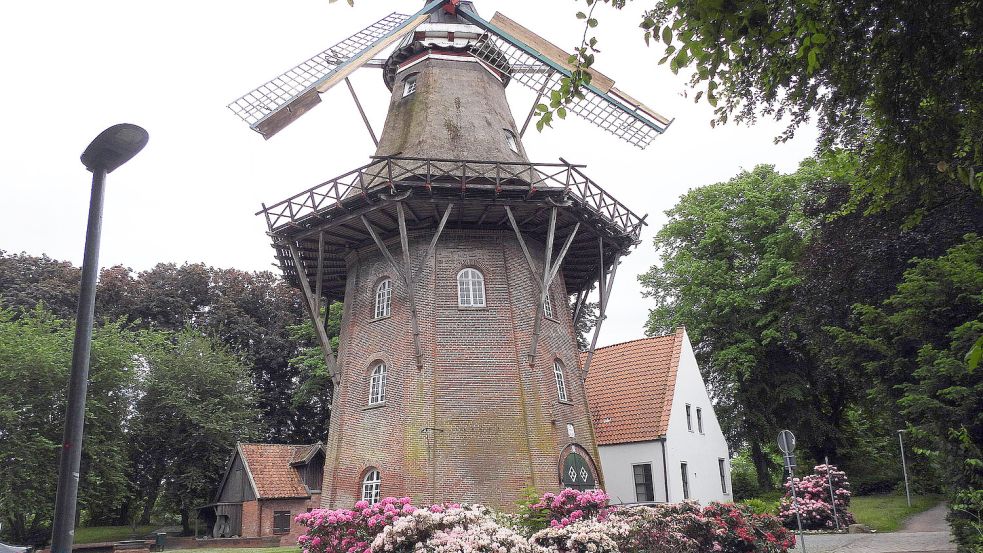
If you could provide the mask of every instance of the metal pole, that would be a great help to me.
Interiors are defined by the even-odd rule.
[[[906,496],[907,502],[908,507],[911,507],[910,491],[909,486],[909,482],[906,468],[906,464],[904,452],[904,447],[903,443],[902,434],[905,430],[898,430],[899,443],[900,449],[903,472],[905,485]]]
[[[827,478],[830,492],[831,496],[831,505],[833,512],[835,525],[838,532],[840,530],[836,508],[835,503],[836,499],[832,482],[832,477],[829,462],[828,456],[825,456],[824,459],[827,471]]]
[[[60,458],[51,547],[51,553],[69,553],[73,545],[84,421],[94,310],[106,171],[97,168],[93,173],[92,186],[82,269],[82,276],[77,314],[63,444]]]
[[[790,454],[786,454],[786,465],[789,471],[789,478],[793,501],[793,507],[796,513],[796,517],[799,534],[799,540],[801,547],[803,553],[807,552],[806,551],[804,543],[804,535],[800,516],[794,479],[794,474],[791,462]]]

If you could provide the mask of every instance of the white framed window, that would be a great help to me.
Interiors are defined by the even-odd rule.
[[[375,294],[375,300],[374,317],[375,319],[391,316],[392,281],[387,278],[378,284]]]
[[[554,373],[558,396],[559,401],[568,401],[568,397],[564,379],[563,366],[559,360],[555,360],[554,365]]]
[[[503,129],[505,133],[507,143],[511,151],[512,151],[518,155],[519,151],[518,142],[515,133],[508,129]]]
[[[369,390],[369,405],[384,403],[386,394],[386,375],[387,369],[384,362],[378,362],[371,372]]]
[[[378,502],[380,498],[381,477],[380,472],[376,469],[372,469],[364,476],[362,483],[362,500],[367,502],[372,505]]]
[[[702,409],[697,406],[696,411],[697,426],[699,434],[704,434],[703,422],[702,413]]]
[[[403,81],[404,85],[402,97],[406,97],[411,95],[416,92],[417,82],[417,74],[412,74]]]
[[[691,409],[691,405],[686,403],[685,410],[686,420],[688,431],[693,432],[692,416]]]
[[[723,494],[727,494],[726,475],[726,461],[722,458],[718,458],[718,464],[720,480],[721,488]]]
[[[636,497],[636,502],[651,502],[655,501],[654,486],[651,463],[645,463],[643,464],[636,464],[632,465]]]
[[[553,308],[551,298],[548,292],[545,297],[543,308],[545,317],[550,319],[554,318]]]
[[[688,466],[687,462],[681,462],[680,465],[683,496],[684,501],[690,498],[689,482],[688,477]]]
[[[457,277],[459,306],[464,307],[483,307],[486,305],[485,301],[484,280],[481,272],[472,268],[465,268],[458,273]]]

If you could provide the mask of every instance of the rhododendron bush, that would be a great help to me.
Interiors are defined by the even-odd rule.
[[[791,487],[794,482],[800,518],[804,529],[828,529],[836,527],[838,518],[839,528],[845,528],[856,521],[848,509],[851,496],[850,485],[844,472],[839,470],[833,465],[815,465],[813,474],[807,476],[786,481],[784,485],[786,492],[781,501],[779,515],[786,527],[796,528],[796,511],[791,493]],[[830,480],[832,481],[833,497],[831,502]],[[834,516],[834,503],[836,515]]]
[[[565,490],[559,494],[546,494],[533,504],[534,512],[548,513],[549,525],[529,535],[522,534],[529,529],[515,516],[501,515],[479,505],[439,505],[416,509],[408,498],[387,498],[372,506],[360,501],[353,510],[317,510],[297,516],[296,520],[306,525],[308,530],[299,540],[304,553],[464,553],[550,553],[621,552],[692,553],[715,551],[725,553],[786,553],[794,544],[794,538],[774,516],[754,514],[744,506],[713,503],[704,508],[692,502],[672,505],[620,507],[609,506],[607,496],[598,490],[584,492]]]

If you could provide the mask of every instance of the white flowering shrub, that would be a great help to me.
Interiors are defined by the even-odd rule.
[[[465,551],[471,553],[532,553],[532,548],[524,538],[508,527],[499,525],[492,516],[489,510],[479,505],[467,505],[436,510],[420,509],[396,520],[375,537],[369,550],[374,553],[399,553],[403,552],[436,553],[459,553]]]

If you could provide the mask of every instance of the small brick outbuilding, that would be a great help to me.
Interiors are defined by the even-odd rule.
[[[309,445],[295,445],[238,443],[219,486],[214,503],[199,508],[199,518],[206,523],[208,537],[216,538],[280,536],[280,545],[293,545],[304,528],[293,520],[296,515],[318,507],[320,503],[325,452],[322,442]]]

